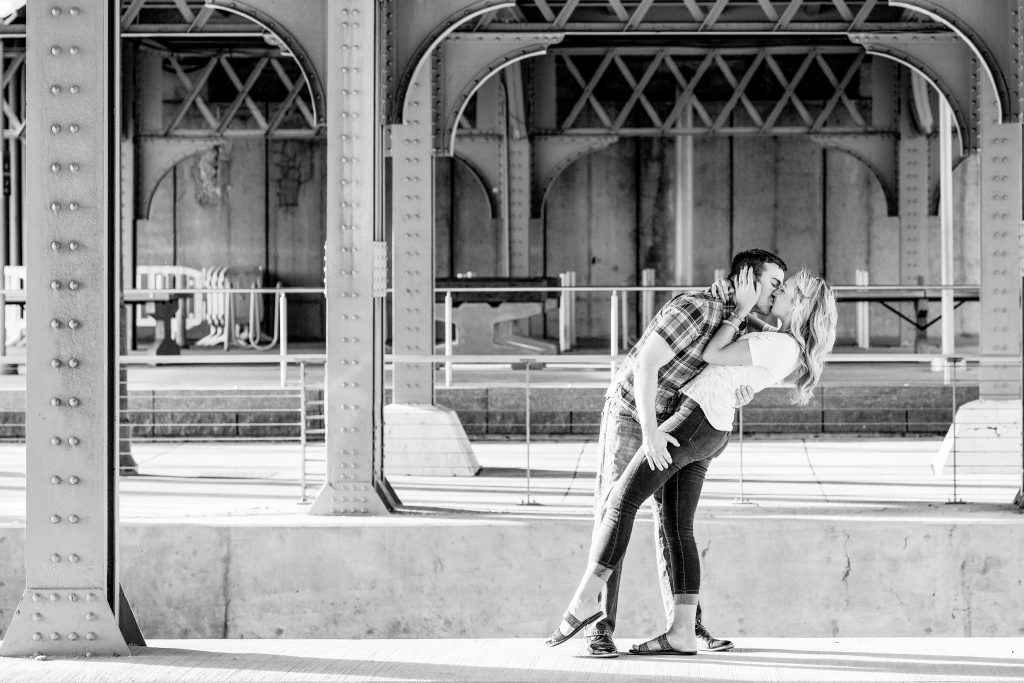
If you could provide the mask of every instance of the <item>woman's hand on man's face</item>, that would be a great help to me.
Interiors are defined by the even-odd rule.
[[[748,267],[742,270],[737,278],[734,295],[737,311],[743,316],[750,312],[760,299],[761,289],[761,284],[755,281],[754,273],[752,268]]]

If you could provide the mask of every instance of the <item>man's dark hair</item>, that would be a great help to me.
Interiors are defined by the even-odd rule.
[[[760,278],[763,272],[765,264],[769,263],[774,264],[786,272],[787,268],[785,262],[781,258],[774,254],[765,250],[759,249],[751,249],[737,253],[732,260],[730,275],[731,278],[736,278],[744,268],[749,267],[753,269],[755,279]]]

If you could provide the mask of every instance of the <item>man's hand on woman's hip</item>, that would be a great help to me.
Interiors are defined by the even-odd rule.
[[[651,470],[664,470],[671,464],[672,460],[667,448],[669,443],[675,446],[679,445],[678,440],[670,434],[659,429],[655,429],[650,435],[645,435],[641,448]]]

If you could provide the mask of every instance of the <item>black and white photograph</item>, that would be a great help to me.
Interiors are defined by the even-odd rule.
[[[1024,0],[0,0],[0,680],[6,683],[796,681],[1024,682]]]

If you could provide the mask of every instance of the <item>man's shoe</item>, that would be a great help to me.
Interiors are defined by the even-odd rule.
[[[596,634],[587,638],[588,642],[588,655],[592,657],[607,658],[613,658],[618,656],[617,648],[611,636],[607,634]]]
[[[713,652],[731,650],[734,646],[733,642],[728,640],[720,639],[713,637],[700,621],[696,621],[695,626],[695,633],[700,644],[699,649],[705,651]]]

